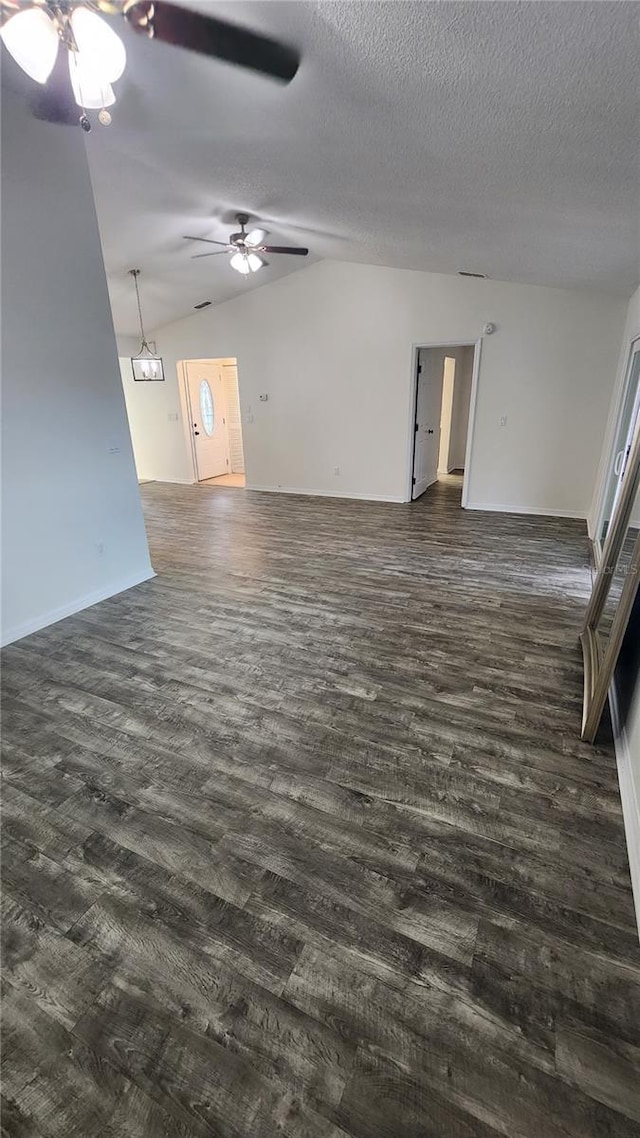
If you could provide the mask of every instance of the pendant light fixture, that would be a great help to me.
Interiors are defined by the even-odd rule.
[[[152,351],[144,332],[142,312],[139,292],[138,279],[142,270],[135,268],[128,271],[133,276],[137,302],[141,337],[141,347],[137,356],[131,358],[133,377],[135,381],[161,381],[165,379],[162,359]]]

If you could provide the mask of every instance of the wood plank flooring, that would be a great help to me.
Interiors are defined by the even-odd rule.
[[[613,751],[606,741],[594,749],[579,741],[582,687],[578,633],[591,581],[583,523],[461,511],[460,480],[452,477],[405,506],[150,483],[141,488],[157,578],[9,647],[3,666],[3,1135],[13,1138],[497,1138],[629,1138],[640,1135],[640,960]]]

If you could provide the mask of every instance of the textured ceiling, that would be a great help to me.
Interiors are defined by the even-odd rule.
[[[222,257],[193,261],[184,233],[226,238],[233,210],[246,209],[270,230],[272,241],[307,242],[314,255],[448,273],[466,268],[503,280],[631,292],[639,277],[639,184],[640,90],[638,4],[634,2],[434,2],[201,3],[197,6],[284,38],[302,49],[302,67],[291,85],[283,88],[261,77],[126,34],[129,57],[110,129],[96,127],[87,140],[117,330],[125,334],[137,330],[129,267],[140,266],[147,324],[153,327],[186,314],[201,300],[219,301],[301,267],[298,259],[279,257],[247,285]]]

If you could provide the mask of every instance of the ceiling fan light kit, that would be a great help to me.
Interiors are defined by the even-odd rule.
[[[54,69],[60,46],[67,51],[70,84],[76,104],[81,110],[79,121],[84,130],[91,130],[91,124],[86,112],[90,110],[100,110],[99,120],[106,125],[112,120],[106,108],[116,102],[111,84],[121,78],[126,65],[126,50],[120,38],[96,11],[93,3],[79,5],[68,2],[55,3],[47,1],[44,6],[25,8],[11,15],[11,7],[3,6],[3,24],[0,35],[7,49],[27,75],[42,85],[46,84]]]
[[[269,264],[260,255],[261,253],[306,256],[310,250],[303,247],[273,246],[263,244],[268,232],[261,228],[254,228],[247,234],[246,227],[249,222],[249,214],[239,213],[236,218],[240,227],[239,231],[231,234],[227,242],[223,242],[207,238],[192,236],[185,236],[185,240],[200,241],[220,247],[214,251],[193,255],[194,259],[228,253],[232,254],[229,263],[232,268],[246,277]]]
[[[247,275],[258,270],[267,263],[256,254],[252,252],[239,252],[232,255],[230,262],[231,267],[243,275]]]
[[[51,81],[46,114],[38,115],[51,121],[70,122],[65,91],[55,87],[56,63],[60,47],[67,51],[70,84],[76,104],[81,108],[80,124],[85,131],[92,130],[87,110],[99,110],[98,119],[105,126],[112,121],[106,108],[116,102],[112,84],[122,76],[126,63],[126,50],[122,41],[102,16],[123,16],[131,28],[150,39],[154,39],[257,72],[285,83],[289,83],[298,70],[300,58],[296,50],[270,38],[208,15],[159,0],[0,0],[0,37],[16,62],[31,79],[42,85]]]

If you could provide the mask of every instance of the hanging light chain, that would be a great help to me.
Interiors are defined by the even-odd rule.
[[[132,269],[128,272],[133,276],[137,302],[140,326],[141,338],[141,352],[145,347],[149,353],[152,353],[144,333],[142,310],[138,284],[138,277],[140,274],[141,270],[137,269]]]

